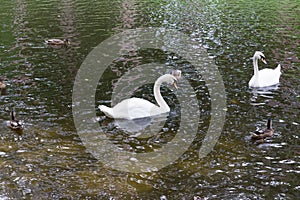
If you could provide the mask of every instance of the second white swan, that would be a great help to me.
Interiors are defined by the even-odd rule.
[[[107,116],[111,118],[120,119],[126,119],[130,120],[135,119],[148,117],[157,115],[169,112],[170,108],[163,98],[160,92],[160,87],[162,83],[166,83],[173,84],[176,89],[177,78],[170,74],[166,74],[159,77],[156,81],[154,85],[154,96],[158,106],[144,99],[138,98],[131,98],[123,100],[112,108],[110,108],[104,105],[99,105],[99,109]]]
[[[263,53],[259,51],[256,51],[253,57],[253,60],[254,74],[250,80],[249,83],[249,87],[266,87],[278,84],[281,74],[281,68],[280,64],[274,69],[264,68],[266,69],[259,70],[258,67],[258,61],[259,59],[263,61],[262,62],[266,64],[266,62],[265,57]]]

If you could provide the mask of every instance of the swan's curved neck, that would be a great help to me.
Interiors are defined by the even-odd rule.
[[[164,77],[163,76],[159,78],[158,78],[155,83],[154,86],[154,93],[155,99],[160,108],[164,110],[170,110],[169,106],[167,104],[163,98],[160,91],[160,87],[161,85],[164,81]]]
[[[255,55],[253,58],[254,74],[254,75],[258,75],[258,70],[259,72],[258,67],[258,59]]]

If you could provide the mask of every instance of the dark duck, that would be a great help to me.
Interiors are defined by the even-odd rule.
[[[263,130],[258,130],[253,133],[251,133],[251,140],[261,140],[263,142],[265,138],[270,137],[272,137],[274,133],[274,131],[272,127],[272,120],[269,118],[267,122],[267,128]]]
[[[24,128],[24,124],[23,122],[16,119],[15,115],[15,111],[13,109],[10,114],[10,122],[9,120],[7,124],[8,126],[8,127],[14,130],[22,130]]]

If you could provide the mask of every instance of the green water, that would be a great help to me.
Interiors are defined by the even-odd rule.
[[[0,12],[0,77],[4,77],[7,86],[6,93],[0,96],[0,119],[4,122],[9,119],[10,109],[15,108],[18,118],[24,120],[26,125],[21,135],[1,124],[0,141],[0,199],[159,199],[165,197],[169,199],[193,199],[194,195],[206,199],[298,199],[300,195],[300,156],[299,152],[300,122],[300,1],[257,1],[244,1],[240,0],[224,1],[137,1],[133,0],[117,1],[73,1],[69,0],[31,1],[17,0],[13,1],[1,1]],[[186,152],[171,164],[156,172],[134,174],[119,171],[104,167],[102,161],[95,158],[87,149],[75,129],[72,112],[73,104],[72,100],[73,84],[77,73],[86,56],[99,44],[108,38],[127,29],[142,27],[156,27],[173,28],[191,37],[200,47],[204,47],[217,66],[225,84],[227,108],[226,119],[222,133],[212,152],[202,159],[198,159],[198,152],[210,122],[210,100],[205,82],[189,63],[173,53],[156,50],[141,50],[119,59],[102,76],[97,87],[96,104],[110,105],[113,84],[129,69],[140,64],[159,62],[182,70],[184,76],[195,89],[201,110],[201,118],[198,131],[194,140]],[[162,92],[171,108],[171,116],[167,122],[168,130],[158,140],[127,138],[120,130],[113,126],[113,120],[108,119],[98,110],[99,123],[107,132],[107,136],[116,146],[131,150],[140,147],[138,151],[146,152],[158,149],[173,138],[180,123],[176,117],[180,109],[172,91],[164,88]],[[264,51],[268,62],[267,68],[275,68],[280,62],[283,72],[278,89],[260,93],[248,88],[248,84],[253,72],[251,57],[256,50]],[[263,144],[254,144],[249,139],[249,133],[258,127],[263,128],[268,117],[272,117],[275,134]],[[49,47],[43,41],[49,38],[69,38],[72,43],[67,47]],[[145,85],[137,90],[135,95],[153,101],[152,85]],[[150,76],[156,76],[154,71]]]

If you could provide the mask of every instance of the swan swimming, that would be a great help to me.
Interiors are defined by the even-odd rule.
[[[281,73],[281,68],[280,64],[274,69],[270,69],[268,68],[260,70],[258,68],[258,60],[260,59],[263,63],[267,64],[263,53],[259,51],[256,51],[253,57],[253,60],[254,74],[250,80],[249,83],[249,87],[266,87],[278,84]]]
[[[162,83],[173,84],[176,89],[177,87],[177,80],[178,76],[174,74],[166,74],[159,77],[155,82],[153,92],[154,90],[154,96],[158,106],[144,99],[138,98],[131,98],[123,100],[112,108],[110,108],[104,105],[98,105],[99,109],[108,117],[118,119],[126,119],[130,120],[158,115],[169,112],[170,108],[165,101],[162,96],[160,91],[160,87]],[[177,73],[180,72],[179,70],[177,70]]]

